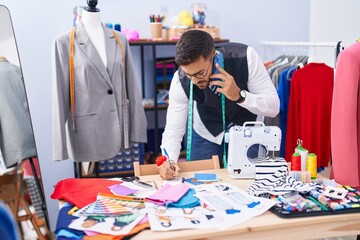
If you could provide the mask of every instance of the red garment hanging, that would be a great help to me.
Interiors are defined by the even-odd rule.
[[[330,136],[331,116],[332,96],[334,81],[334,69],[322,63],[310,63],[304,67],[298,70],[294,73],[291,82],[289,104],[286,137],[285,159],[290,162],[293,151],[297,145],[297,139],[303,140],[303,147],[308,149],[309,153],[315,153],[317,156],[317,167],[327,167],[330,159]]]

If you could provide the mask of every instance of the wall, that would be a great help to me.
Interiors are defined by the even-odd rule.
[[[337,0],[319,0],[315,1],[311,1],[310,20],[310,26],[309,37],[310,41],[326,41],[326,42],[330,41],[335,42],[342,41],[343,46],[346,47],[355,42],[356,39],[360,38],[360,27],[359,29],[360,16],[359,12],[360,6],[360,1],[356,0],[347,0],[343,1]],[[329,65],[333,67],[335,62],[334,49],[330,48],[317,49],[316,53],[320,59],[324,60]]]
[[[35,136],[45,190],[47,204],[51,222],[51,228],[55,229],[58,208],[57,201],[50,199],[53,187],[59,180],[66,178],[73,177],[73,161],[56,162],[52,160],[51,105],[52,80],[51,75],[51,51],[53,40],[57,35],[70,30],[72,23],[72,11],[74,6],[87,4],[85,0],[61,1],[53,1],[39,0],[31,1],[9,0],[0,0],[0,4],[6,5],[9,9],[12,17],[27,89]],[[306,41],[309,37],[309,15],[310,1],[290,0],[255,0],[251,1],[241,0],[228,0],[224,3],[213,0],[201,1],[206,3],[208,8],[207,15],[208,24],[218,26],[221,30],[221,36],[231,40],[246,43],[253,46],[262,55],[263,50],[260,44],[260,40]],[[189,10],[192,1],[143,0],[131,1],[114,1],[105,0],[98,3],[104,22],[121,23],[123,28],[134,28],[140,30],[141,37],[149,37],[150,32],[148,24],[149,14],[159,13],[166,8],[169,16],[177,15],[182,10]],[[140,59],[134,59],[138,63]]]

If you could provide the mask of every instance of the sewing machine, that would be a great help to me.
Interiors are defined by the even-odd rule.
[[[246,122],[241,126],[233,126],[229,131],[228,158],[228,164],[227,168],[229,173],[232,178],[255,178],[255,159],[266,157],[270,151],[279,151],[281,143],[281,131],[279,127],[273,126],[267,126],[262,122]]]

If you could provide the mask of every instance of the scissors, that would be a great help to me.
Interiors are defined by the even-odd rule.
[[[154,188],[154,186],[145,182],[139,180],[141,179],[137,176],[131,176],[129,177],[122,177],[122,180],[126,182],[131,182],[135,184],[136,185],[147,188]]]

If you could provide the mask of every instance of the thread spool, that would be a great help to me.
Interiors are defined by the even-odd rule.
[[[117,24],[114,25],[114,29],[120,32],[121,32],[121,25],[117,23]]]
[[[317,157],[314,153],[310,153],[307,158],[307,171],[310,171],[311,173],[311,179],[316,179],[317,175]]]
[[[295,147],[295,152],[300,154],[301,158],[301,171],[306,171],[306,167],[308,152],[308,150],[302,147],[297,147],[296,149]]]
[[[299,153],[293,153],[291,160],[291,170],[294,171],[301,171],[301,157]]]

